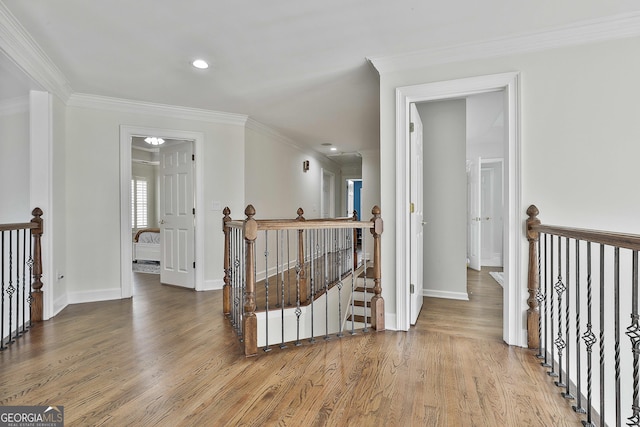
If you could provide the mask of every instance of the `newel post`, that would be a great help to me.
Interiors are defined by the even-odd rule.
[[[538,302],[536,297],[539,291],[539,275],[538,250],[539,232],[533,228],[542,223],[537,217],[539,210],[535,205],[531,205],[527,210],[528,219],[526,221],[526,231],[529,244],[528,277],[528,290],[529,296],[527,300],[528,307],[527,314],[527,327],[528,333],[527,335],[528,349],[539,348],[540,344],[539,328],[540,324],[540,311]]]
[[[224,216],[222,222],[222,230],[224,234],[224,269],[223,302],[223,315],[229,315],[231,311],[231,296],[230,273],[230,229],[227,224],[231,220],[229,207],[225,207],[223,211]]]
[[[43,320],[43,295],[42,290],[43,284],[41,280],[42,274],[41,245],[41,238],[43,234],[43,221],[41,217],[43,213],[41,209],[37,207],[32,212],[33,217],[30,223],[35,223],[37,227],[31,229],[31,232],[33,240],[33,271],[32,269],[33,281],[31,287],[31,303],[30,312],[31,322],[38,322]]]
[[[381,235],[383,231],[383,222],[380,215],[381,211],[378,206],[374,206],[372,210],[373,217],[371,220],[373,227],[371,231],[374,240],[373,263],[374,295],[371,300],[371,325],[374,330],[381,331],[385,329],[385,322],[384,301],[381,295]]]
[[[298,264],[296,267],[298,274],[298,290],[297,290],[300,303],[305,304],[309,298],[309,292],[307,288],[307,273],[304,260],[304,230],[298,230]],[[304,217],[304,211],[301,207],[296,212],[298,215],[295,221],[306,221]]]
[[[244,225],[244,235],[246,251],[245,258],[245,276],[246,280],[244,300],[243,333],[243,337],[245,356],[252,356],[257,355],[257,320],[255,312],[256,305],[255,300],[256,296],[255,269],[254,247],[257,236],[257,223],[254,217],[255,213],[255,209],[252,205],[248,205],[245,210],[246,219]]]

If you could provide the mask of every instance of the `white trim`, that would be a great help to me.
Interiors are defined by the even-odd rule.
[[[204,277],[204,239],[197,236],[204,236],[205,224],[204,220],[206,211],[204,199],[204,167],[198,166],[204,157],[204,133],[198,132],[140,127],[136,126],[120,125],[120,201],[121,245],[121,298],[127,298],[132,296],[133,273],[130,267],[132,258],[131,229],[130,219],[131,205],[130,191],[131,173],[131,138],[135,136],[156,135],[171,139],[194,140],[195,168],[195,188],[196,230],[200,230],[200,233],[196,233],[195,246],[195,260],[196,264],[195,277],[195,291],[205,290]]]
[[[381,74],[403,70],[419,68],[455,62],[511,55],[616,39],[640,36],[640,12],[632,12],[598,19],[583,21],[567,25],[550,28],[538,31],[525,33],[453,46],[417,51],[391,56],[368,57],[368,59]]]
[[[428,297],[440,298],[445,299],[462,300],[467,301],[469,300],[468,293],[464,292],[452,292],[439,290],[435,290],[423,289],[423,296]]]
[[[29,76],[46,90],[58,96],[63,102],[67,101],[72,92],[71,86],[63,74],[32,37],[0,0],[0,50],[4,51],[13,62]]]
[[[38,207],[43,211],[44,232],[41,243],[42,247],[43,321],[53,316],[53,289],[56,280],[54,275],[53,260],[53,234],[55,230],[54,224],[53,199],[53,142],[52,119],[52,96],[47,92],[31,90],[29,95],[30,111],[29,119],[30,139],[30,186],[29,193],[31,209]]]
[[[335,211],[335,200],[336,194],[335,189],[336,177],[335,173],[325,168],[321,168],[320,181],[320,217],[324,218],[323,214],[325,209],[324,202],[324,187],[325,173],[330,179],[330,205],[328,210],[328,214],[327,218],[331,218],[336,216]]]
[[[211,123],[218,123],[245,126],[248,117],[246,115],[229,113],[186,107],[145,102],[95,95],[74,93],[67,102],[67,106],[74,107],[89,108],[133,114],[146,114],[179,119],[203,121]]]
[[[224,285],[224,280],[222,279],[213,279],[211,280],[206,280],[204,281],[202,289],[198,289],[201,291],[218,290],[222,290]]]
[[[509,136],[505,154],[506,198],[505,202],[508,221],[505,222],[505,276],[503,326],[503,337],[506,343],[512,345],[526,345],[526,340],[522,341],[523,320],[521,298],[522,290],[519,285],[522,236],[522,216],[520,188],[520,131],[519,72],[507,73],[401,87],[396,89],[396,272],[396,302],[397,330],[409,330],[409,303],[408,274],[410,270],[409,249],[409,178],[408,126],[410,103],[462,97],[485,92],[504,89],[508,100],[507,104]]]
[[[76,291],[68,292],[68,303],[73,304],[104,301],[121,299],[121,288],[113,288],[111,289],[105,289],[86,291]]]

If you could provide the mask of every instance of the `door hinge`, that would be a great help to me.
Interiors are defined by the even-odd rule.
[[[410,293],[413,294],[415,293],[415,288],[414,284],[410,284]]]
[[[192,161],[195,161],[195,154],[192,154]]]
[[[196,212],[195,213],[195,208],[194,209],[193,207],[192,212],[194,216]]]
[[[415,206],[413,202],[411,202],[410,205],[410,213],[414,213],[415,211]]]
[[[409,131],[410,133],[414,132],[414,123],[412,122],[410,122],[409,127]]]
[[[193,263],[193,268],[197,267],[196,266],[195,260]]]

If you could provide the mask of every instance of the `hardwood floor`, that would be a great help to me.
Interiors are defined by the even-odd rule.
[[[37,326],[21,342],[0,353],[0,405],[64,405],[66,426],[217,426],[221,425],[360,426],[543,426],[581,425],[579,420],[529,350],[505,346],[501,339],[501,312],[494,307],[501,289],[484,271],[475,279],[471,274],[468,286],[472,293],[470,302],[427,299],[417,325],[408,332],[376,332],[279,350],[246,360],[229,325],[221,313],[221,291],[199,292],[161,285],[153,275],[136,274],[133,299],[72,305],[56,317]]]

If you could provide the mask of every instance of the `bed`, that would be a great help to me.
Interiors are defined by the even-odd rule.
[[[142,261],[160,261],[161,256],[160,253],[160,232],[159,228],[144,228],[146,229],[141,229],[135,234],[133,245],[133,262]]]

